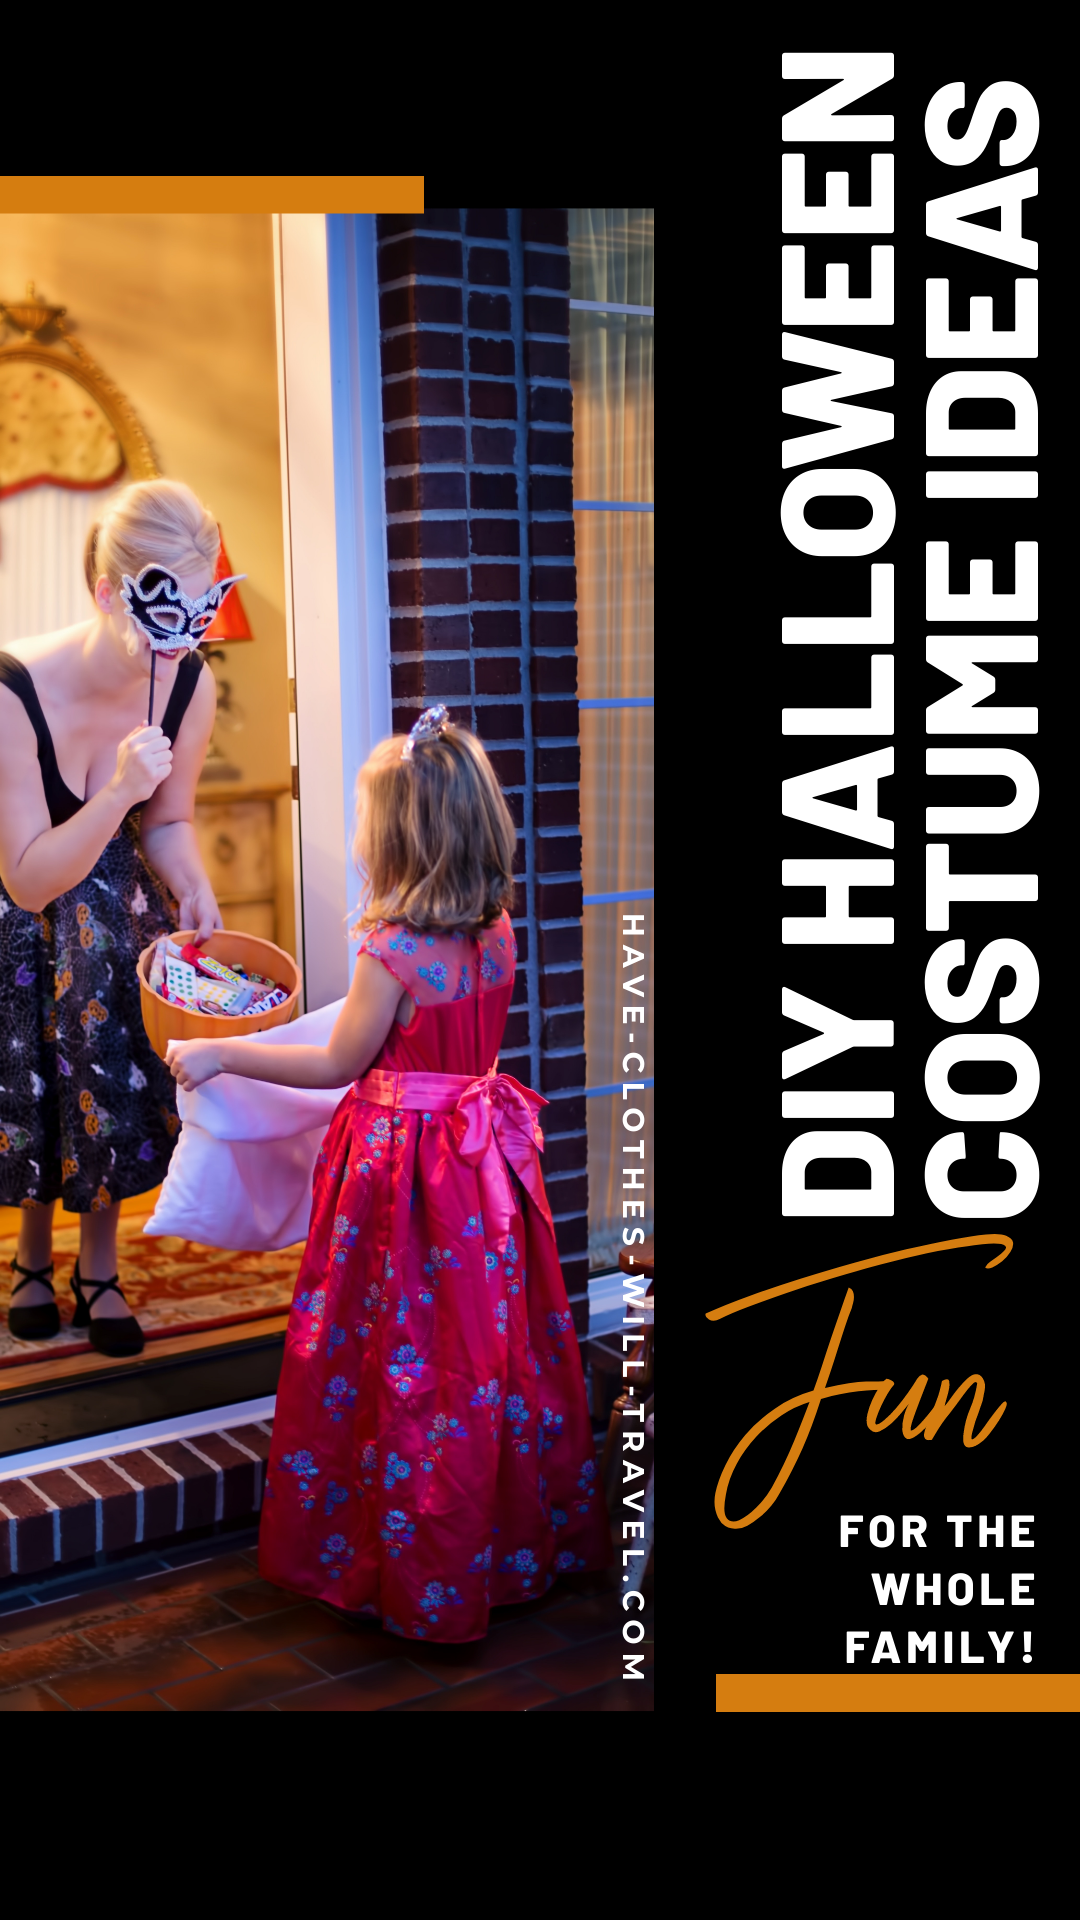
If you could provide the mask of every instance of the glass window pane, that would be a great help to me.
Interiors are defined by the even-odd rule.
[[[571,264],[571,298],[591,300],[610,299],[620,304],[653,306],[654,209],[592,209],[569,210],[569,241]]]
[[[583,875],[584,894],[611,892],[619,888],[640,889],[653,886],[653,759],[654,715],[652,709],[583,709],[580,714]]]
[[[582,698],[642,697],[653,694],[653,581],[654,515],[634,513],[580,512],[575,517],[579,636],[579,693]]]
[[[571,379],[574,392],[574,495],[575,499],[653,501],[653,321],[649,317],[570,311]]]
[[[571,372],[574,394],[574,499],[651,502],[653,498],[653,323],[650,316],[571,312]],[[603,510],[575,513],[579,622],[579,694],[584,699],[644,698],[653,692],[653,515]],[[580,715],[583,868],[585,895],[648,888],[653,885],[653,712],[648,709],[583,709]],[[590,1261],[594,1267],[615,1264],[625,1223],[652,1228],[652,1093],[637,1101],[648,1120],[643,1137],[623,1130],[621,1089],[616,1095],[588,1099]],[[587,1081],[593,1087],[623,1082],[622,1057],[632,1050],[644,1052],[651,1077],[652,951],[644,941],[649,992],[644,1027],[622,1026],[622,912],[641,912],[652,929],[651,901],[584,908]],[[651,307],[653,303],[653,215],[651,209],[574,209],[570,211],[571,298]],[[622,1168],[630,1161],[646,1168],[645,1219],[623,1221]],[[645,1161],[622,1154],[623,1144],[644,1137]]]

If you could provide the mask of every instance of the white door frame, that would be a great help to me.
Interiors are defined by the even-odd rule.
[[[274,241],[290,708],[290,745],[293,768],[293,843],[299,955],[308,1011],[328,1004],[346,994],[354,951],[346,939],[346,921],[358,898],[359,883],[351,857],[355,773],[373,744],[390,731],[389,641],[374,216],[274,215]]]

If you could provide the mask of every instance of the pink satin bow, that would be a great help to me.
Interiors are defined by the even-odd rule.
[[[537,1152],[543,1148],[543,1136],[535,1115],[548,1102],[507,1074],[490,1074],[477,1079],[464,1089],[457,1101],[455,1130],[462,1159],[477,1168],[486,1238],[501,1251],[506,1244],[515,1205],[513,1192],[505,1168],[509,1163],[543,1213],[547,1209]]]

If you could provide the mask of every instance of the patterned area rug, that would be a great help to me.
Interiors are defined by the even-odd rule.
[[[125,1296],[138,1318],[148,1341],[178,1334],[215,1329],[287,1311],[291,1300],[303,1245],[268,1253],[231,1253],[175,1237],[147,1238],[141,1230],[152,1209],[154,1196],[148,1194],[141,1203],[125,1202],[119,1230],[118,1269]],[[92,1350],[83,1331],[70,1327],[73,1299],[69,1284],[80,1240],[77,1220],[58,1212],[54,1235],[55,1285],[62,1323],[61,1333],[49,1341],[29,1342],[14,1339],[8,1332],[6,1319],[11,1279],[10,1264],[17,1247],[17,1215],[4,1208],[0,1228],[0,1369],[52,1358],[63,1359]]]

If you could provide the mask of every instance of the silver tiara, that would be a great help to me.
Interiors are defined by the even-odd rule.
[[[438,737],[450,723],[449,711],[444,704],[436,704],[423,712],[411,729],[403,745],[402,760],[412,759],[415,744]]]

